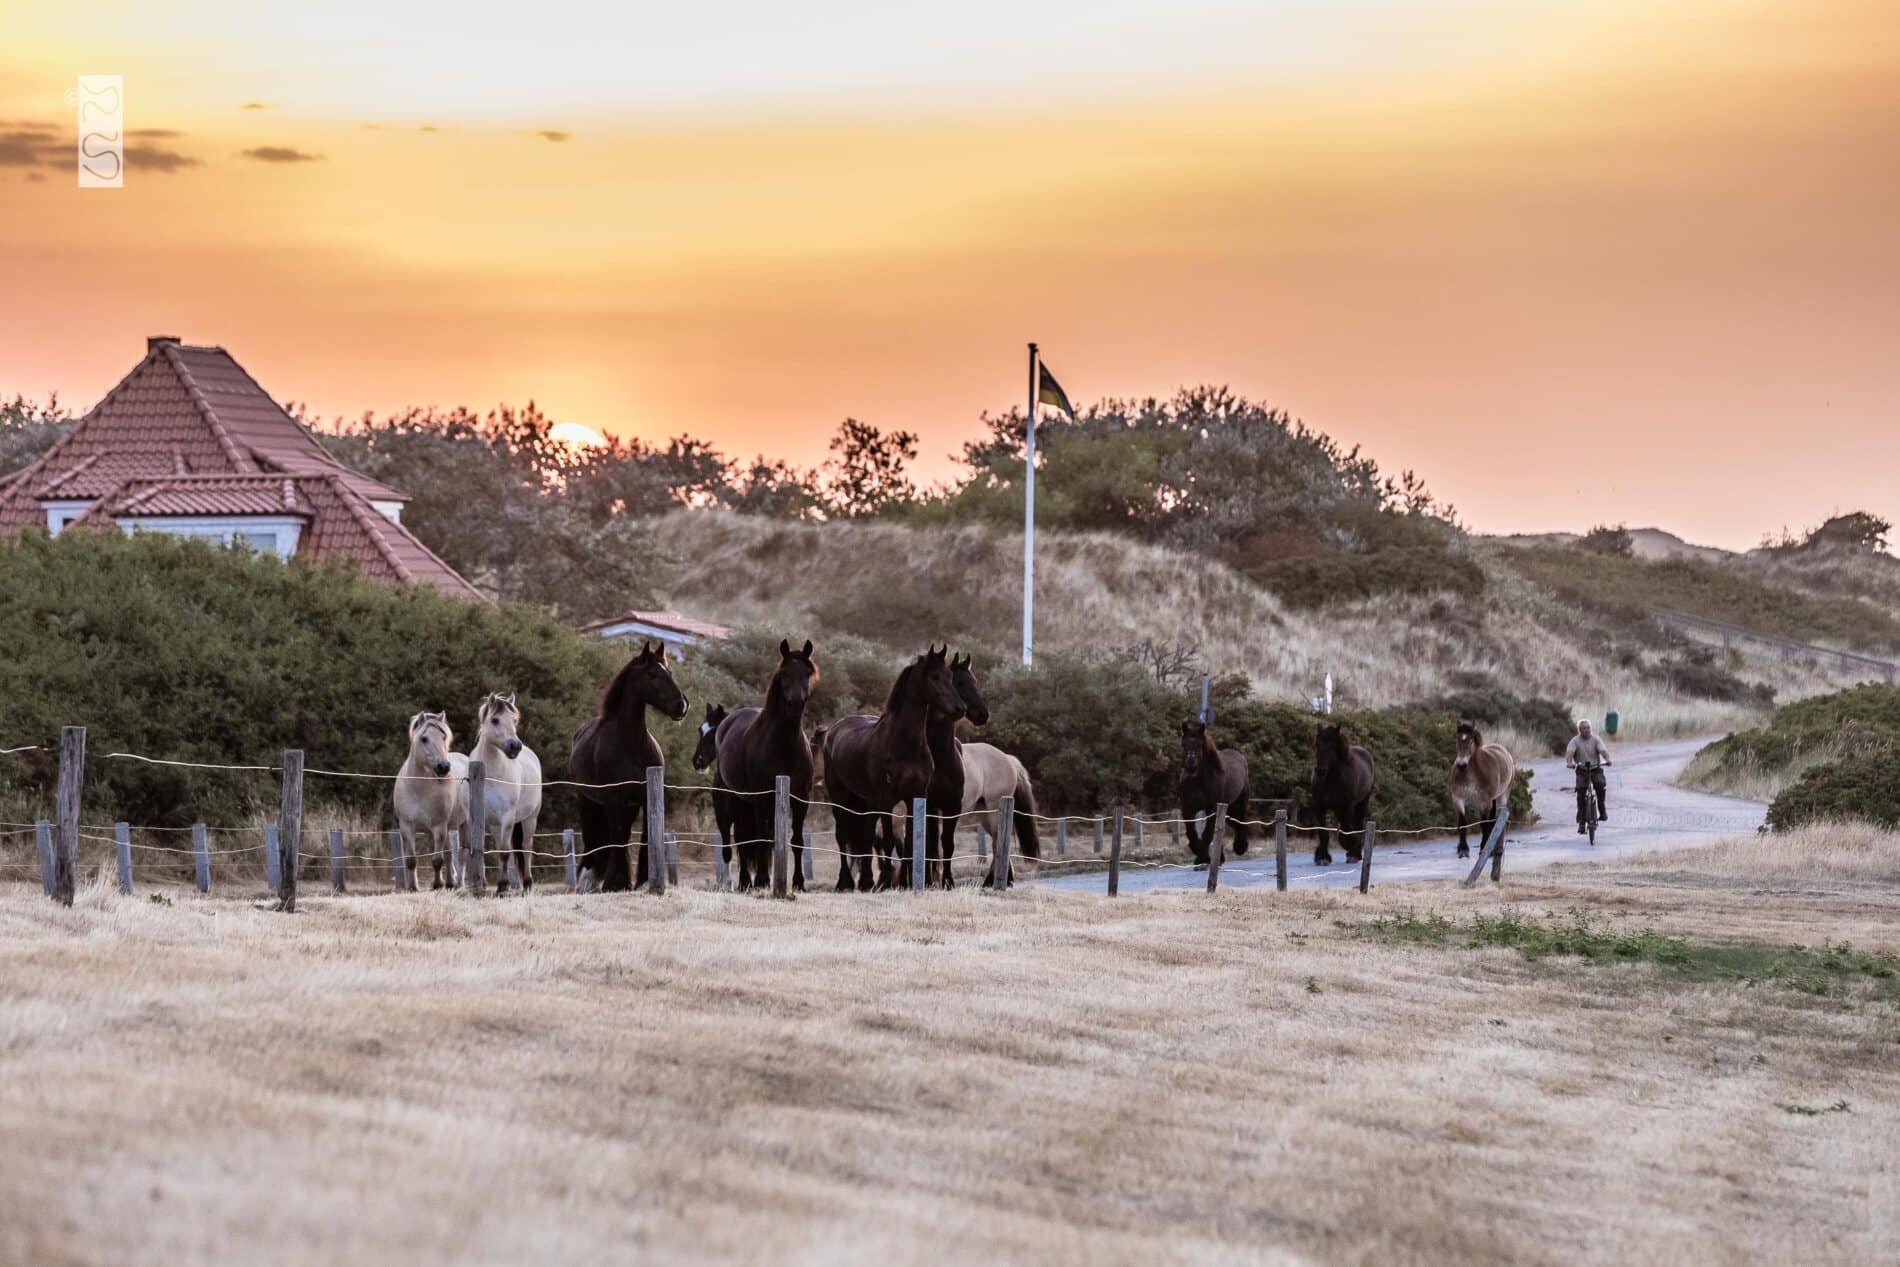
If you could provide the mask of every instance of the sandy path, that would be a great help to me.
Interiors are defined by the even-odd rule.
[[[1698,846],[1758,829],[1766,811],[1761,803],[1700,793],[1673,786],[1673,780],[1707,741],[1706,737],[1614,748],[1607,797],[1612,819],[1600,828],[1594,849],[1575,832],[1574,783],[1559,757],[1532,762],[1534,804],[1543,821],[1507,836],[1506,866],[1512,870],[1545,866],[1555,862],[1615,858],[1638,852]],[[1406,843],[1380,845],[1374,856],[1373,879],[1377,885],[1463,877],[1472,863],[1457,860],[1454,840],[1446,837],[1420,837]],[[1314,867],[1309,846],[1294,838],[1289,856],[1289,887],[1356,887],[1359,866],[1345,864],[1343,851],[1335,848],[1331,868]],[[1172,865],[1124,868],[1119,887],[1123,893],[1206,886],[1206,870]],[[1263,855],[1258,841],[1249,856],[1229,859],[1222,867],[1222,885],[1274,884],[1274,866],[1270,835]],[[1046,875],[1039,884],[1071,891],[1106,892],[1106,872],[1069,876]]]

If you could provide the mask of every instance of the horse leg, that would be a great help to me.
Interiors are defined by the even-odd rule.
[[[1464,801],[1454,802],[1457,815],[1458,835],[1457,858],[1469,858],[1468,835],[1470,820]]]
[[[940,829],[938,864],[938,884],[946,890],[954,887],[952,875],[952,864],[956,831],[960,823],[960,812],[954,811],[946,815]]]
[[[843,804],[837,804],[834,808],[834,830],[839,856],[839,877],[834,887],[837,892],[851,892],[855,887],[852,877],[852,858],[857,845],[858,829],[858,817],[854,810]]]
[[[1327,815],[1323,812],[1317,816],[1316,827],[1316,843],[1313,863],[1317,866],[1330,866],[1332,860],[1330,848],[1330,830],[1327,824]]]
[[[1232,833],[1232,852],[1237,856],[1246,854],[1250,846],[1250,836],[1246,821],[1248,797],[1244,792],[1230,804],[1227,817]]]
[[[526,896],[533,888],[533,872],[532,868],[534,832],[539,820],[537,815],[518,822],[514,828],[514,847],[517,865],[517,877],[521,893]]]

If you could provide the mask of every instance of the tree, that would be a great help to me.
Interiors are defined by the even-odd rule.
[[[813,517],[819,509],[818,479],[815,473],[798,469],[782,459],[768,459],[760,454],[745,469],[734,469],[725,503],[738,513],[793,520],[805,520]]]
[[[1614,526],[1604,525],[1594,526],[1577,541],[1577,548],[1587,552],[1612,557],[1629,558],[1634,556],[1633,538],[1625,526],[1619,524]]]
[[[826,514],[840,518],[866,518],[916,501],[917,489],[905,472],[905,464],[916,459],[918,436],[902,429],[888,433],[853,418],[845,418],[829,445],[832,456],[825,465],[826,484],[822,495]]]
[[[10,401],[0,400],[0,477],[13,472],[38,459],[65,433],[73,420],[61,405],[55,392],[43,406],[18,394]]]
[[[1870,551],[1885,550],[1892,525],[1888,520],[1867,512],[1858,511],[1834,516],[1827,520],[1809,534],[1804,544],[1807,549],[1831,545]]]

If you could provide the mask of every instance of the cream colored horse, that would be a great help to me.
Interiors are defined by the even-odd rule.
[[[505,888],[505,860],[512,846],[519,880],[524,893],[532,888],[532,861],[534,834],[542,803],[542,767],[537,755],[519,739],[517,732],[521,715],[514,695],[489,694],[478,707],[478,737],[468,759],[481,761],[484,766],[487,839],[503,868],[495,876],[497,897]]]
[[[412,890],[416,888],[417,832],[426,832],[431,841],[432,888],[454,887],[456,875],[447,837],[450,830],[466,835],[468,817],[467,756],[450,751],[454,739],[444,713],[421,712],[412,717],[409,724],[410,749],[392,790],[394,807],[407,859],[405,885]]]
[[[982,825],[992,841],[998,840],[999,806],[1002,796],[1011,796],[1015,807],[1013,851],[1031,857],[1040,856],[1036,822],[1037,807],[1031,779],[1025,767],[1017,758],[988,743],[967,742],[960,744],[964,777],[962,810],[945,845],[945,857],[952,856],[954,828],[966,822]]]

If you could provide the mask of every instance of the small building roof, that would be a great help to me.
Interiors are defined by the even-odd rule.
[[[672,610],[632,610],[582,626],[580,631],[584,634],[600,635],[617,626],[636,624],[652,629],[657,633],[668,632],[696,640],[701,638],[722,641],[730,637],[731,631],[729,627],[695,619]]]

